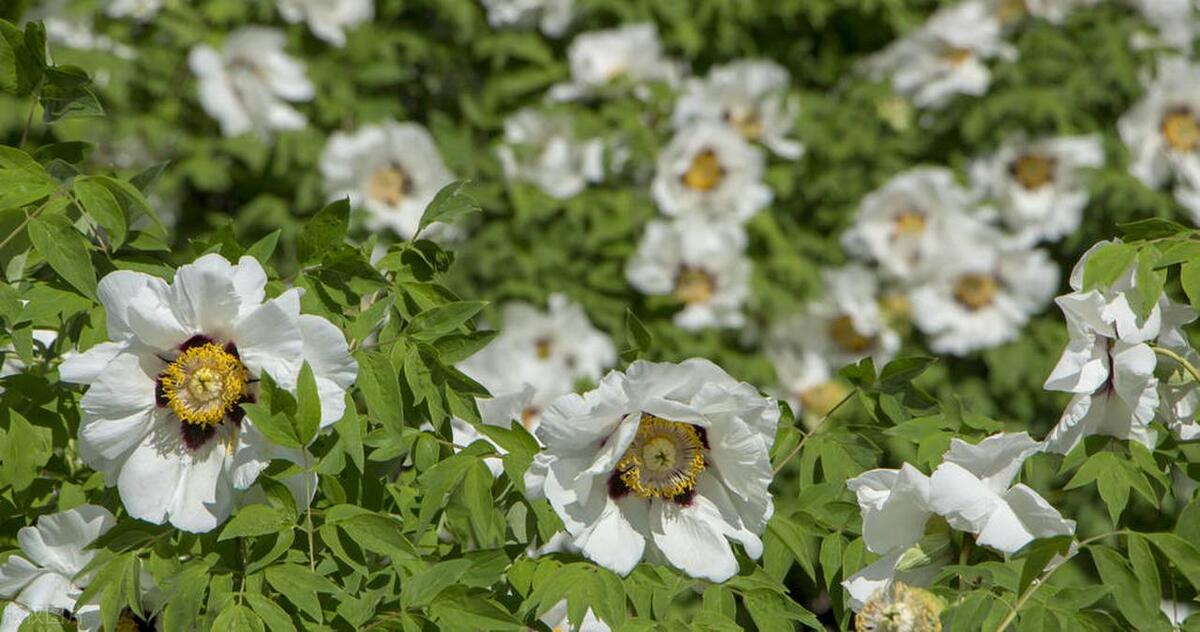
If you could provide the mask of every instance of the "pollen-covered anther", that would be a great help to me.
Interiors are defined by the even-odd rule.
[[[215,341],[185,349],[160,375],[161,390],[166,399],[166,405],[184,422],[199,425],[214,425],[221,422],[227,413],[246,395],[249,373],[237,357]]]
[[[657,498],[671,500],[694,489],[698,477],[705,467],[704,442],[696,426],[686,423],[668,421],[643,412],[637,435],[617,465],[621,480],[629,489],[642,498]]]
[[[406,170],[395,164],[389,164],[375,170],[370,176],[368,183],[368,193],[371,198],[390,206],[396,206],[408,196],[412,189],[412,179]]]
[[[691,189],[704,192],[711,191],[719,185],[725,174],[725,169],[722,165],[715,151],[711,149],[704,149],[694,156],[688,169],[681,177],[684,184]]]

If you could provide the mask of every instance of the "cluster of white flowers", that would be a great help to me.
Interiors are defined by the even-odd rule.
[[[973,445],[955,437],[939,465],[929,477],[907,463],[899,469],[874,469],[846,482],[849,488],[856,494],[863,519],[863,540],[867,549],[881,557],[843,582],[852,608],[860,611],[873,595],[897,581],[916,587],[928,584],[949,561],[945,547],[920,543],[940,539],[948,544],[946,527],[972,534],[976,543],[1010,555],[1037,538],[1074,535],[1075,521],[1066,519],[1032,488],[1014,481],[1025,460],[1046,448],[1023,432],[993,435]]]

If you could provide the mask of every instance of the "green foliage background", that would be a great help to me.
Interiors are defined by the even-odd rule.
[[[252,254],[273,267],[273,293],[292,283],[309,288],[304,310],[326,316],[359,342],[390,312],[380,348],[357,351],[362,373],[350,415],[317,444],[316,565],[309,570],[304,514],[271,487],[288,469],[269,471],[268,503],[243,509],[219,534],[198,537],[125,519],[109,538],[96,584],[111,604],[133,603],[135,569],[148,569],[170,597],[163,619],[183,629],[197,621],[222,629],[513,628],[528,624],[565,594],[576,617],[588,606],[622,629],[785,629],[820,612],[823,625],[849,625],[838,583],[868,561],[858,531],[858,510],[843,481],[868,468],[935,464],[952,436],[976,437],[1004,428],[1042,436],[1058,418],[1068,397],[1041,389],[1067,338],[1061,317],[1053,308],[1033,319],[1019,340],[965,359],[940,358],[912,385],[857,373],[861,394],[781,472],[773,488],[777,507],[762,562],[723,586],[706,585],[663,568],[642,566],[626,580],[570,556],[522,558],[526,543],[549,537],[558,524],[546,504],[524,501],[519,476],[537,446],[522,430],[487,430],[507,450],[506,475],[494,482],[480,460],[483,443],[455,455],[447,444],[449,414],[477,421],[472,395],[485,392],[451,366],[489,340],[474,322],[498,323],[498,306],[514,298],[539,303],[559,291],[581,303],[596,324],[628,348],[627,309],[637,315],[654,340],[640,355],[657,360],[710,357],[737,377],[767,388],[775,381],[759,342],[767,325],[799,309],[818,289],[818,269],[847,260],[838,242],[862,196],[911,165],[938,164],[958,169],[1011,134],[1102,134],[1107,164],[1094,175],[1083,228],[1050,248],[1065,274],[1090,244],[1118,234],[1117,224],[1154,217],[1185,220],[1168,192],[1149,190],[1127,173],[1128,156],[1114,123],[1143,93],[1139,77],[1153,69],[1158,50],[1132,51],[1129,37],[1148,26],[1118,1],[1078,10],[1061,26],[1026,17],[1010,32],[1017,59],[993,64],[993,82],[984,98],[959,97],[922,126],[915,110],[887,116],[896,103],[889,87],[863,79],[861,61],[947,3],[913,0],[650,1],[580,0],[572,33],[646,20],[656,23],[669,55],[687,60],[694,75],[739,57],[768,57],[787,67],[802,107],[795,134],[807,147],[799,161],[771,158],[766,176],[776,200],[749,223],[753,291],[745,330],[685,332],[671,324],[675,303],[633,292],[622,273],[646,222],[658,215],[647,187],[656,155],[668,139],[673,94],[566,106],[582,135],[624,140],[631,154],[622,172],[564,202],[506,181],[494,153],[506,114],[541,101],[546,88],[567,78],[566,45],[530,30],[492,30],[475,0],[379,0],[375,22],[356,28],[345,48],[331,48],[300,25],[282,25],[271,1],[207,0],[173,3],[149,25],[106,19],[87,0],[70,9],[138,53],[133,59],[51,45],[52,63],[86,69],[101,117],[71,117],[45,124],[30,94],[0,96],[0,141],[36,156],[60,197],[61,220],[42,219],[20,230],[30,204],[0,206],[0,235],[16,234],[0,247],[0,341],[33,360],[32,328],[65,332],[44,359],[103,340],[103,313],[93,299],[95,278],[117,267],[162,274],[202,253]],[[1025,478],[1067,516],[1078,520],[1080,539],[1124,529],[1182,536],[1109,536],[1095,562],[1065,566],[1018,618],[1019,629],[1106,629],[1155,621],[1159,596],[1194,596],[1199,565],[1200,510],[1173,492],[1173,476],[1192,476],[1196,449],[1169,440],[1155,452],[1100,442],[1065,460],[1043,455],[1026,467]],[[445,250],[429,242],[397,243],[377,270],[366,262],[372,237],[339,205],[327,206],[316,164],[328,133],[390,118],[423,123],[481,211],[461,220],[471,236]],[[117,494],[73,457],[79,392],[58,382],[52,360],[3,381],[0,532],[6,541],[39,514],[91,501],[118,508]],[[251,136],[227,139],[198,104],[186,52],[247,23],[286,27],[289,52],[304,60],[318,97],[300,107],[311,121],[307,130],[281,133],[270,143]],[[1035,553],[1009,561],[954,541],[962,562],[942,585],[951,602],[947,629],[993,629],[1028,583]],[[84,201],[78,174],[117,176],[96,186],[121,189],[131,179],[171,227],[130,232],[125,244],[104,244],[80,226]],[[119,210],[128,226],[143,211],[132,193]],[[927,354],[918,333],[908,332],[902,356]],[[0,16],[15,22],[33,2],[9,2]],[[782,431],[775,452],[786,455],[800,434]],[[40,244],[58,241],[70,252],[53,254]],[[431,420],[442,436],[416,430]],[[89,266],[64,263],[82,253]],[[439,541],[437,524],[456,537]],[[340,245],[346,234],[362,247]]]

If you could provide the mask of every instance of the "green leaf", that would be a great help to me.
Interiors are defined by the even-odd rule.
[[[271,506],[260,504],[255,504],[242,507],[225,526],[218,537],[218,541],[223,541],[239,537],[258,536],[276,533],[291,528],[293,521],[291,517]]]
[[[10,22],[0,19],[0,90],[19,96],[28,95],[34,90],[41,78],[45,65],[45,31],[40,22],[29,22],[24,33]]]
[[[297,410],[297,403],[292,394],[276,386],[269,373],[263,372],[260,376],[258,401],[241,404],[242,408],[258,430],[269,439],[282,446],[292,448],[300,448],[307,444],[301,442],[295,419]]]
[[[403,583],[400,598],[400,605],[406,608],[426,605],[438,596],[442,591],[458,582],[471,566],[471,561],[466,559],[455,559],[438,563],[427,570],[411,577]]]
[[[1113,242],[1099,247],[1088,256],[1084,268],[1083,290],[1088,290],[1098,287],[1107,287],[1121,277],[1134,262],[1137,256],[1137,248],[1129,244]]]
[[[249,592],[244,594],[245,601],[251,608],[265,623],[267,628],[273,632],[295,632],[296,628],[287,612],[273,601],[261,595]]]
[[[1143,592],[1139,589],[1137,577],[1128,564],[1118,552],[1106,546],[1095,544],[1088,547],[1104,585],[1112,588],[1112,595],[1121,613],[1129,622],[1140,626],[1159,619],[1163,615],[1159,611],[1159,596],[1147,601]]]
[[[1188,228],[1176,222],[1161,218],[1149,218],[1131,222],[1119,223],[1118,228],[1122,230],[1124,239],[1128,241],[1159,239],[1166,238],[1189,232]]]
[[[14,409],[8,409],[8,428],[4,438],[0,462],[0,469],[5,481],[13,490],[22,491],[29,487],[42,467],[46,464],[52,453],[52,429],[32,425]]]
[[[348,229],[350,208],[349,200],[344,198],[330,203],[315,214],[305,225],[297,243],[299,262],[305,264],[317,261],[327,252],[342,244]]]
[[[1188,261],[1181,266],[1180,275],[1180,283],[1193,309],[1200,310],[1200,259]]]
[[[90,244],[70,223],[65,217],[57,215],[32,218],[28,225],[29,237],[36,250],[44,257],[49,265],[66,281],[82,294],[92,300],[96,300],[97,279],[95,269],[89,252]]]
[[[785,595],[765,590],[757,590],[744,594],[743,601],[757,629],[768,632],[775,631],[790,632],[796,629],[795,622],[810,629],[823,631],[825,628],[814,614],[793,601]]]
[[[401,525],[390,517],[351,505],[337,505],[326,512],[326,523],[335,525],[342,530],[355,542],[367,550],[377,551],[398,560],[410,560],[418,557],[413,545],[404,537]]]
[[[314,374],[308,362],[304,361],[302,365],[297,384],[297,413],[294,418],[295,427],[294,433],[300,445],[307,446],[315,437],[320,426],[321,418],[321,403]]]
[[[1167,274],[1166,269],[1157,269],[1157,264],[1162,254],[1151,244],[1138,251],[1136,274],[1136,284],[1127,295],[1136,313],[1142,318],[1146,318],[1157,304],[1163,292]]]
[[[337,593],[337,588],[332,582],[303,566],[296,564],[284,564],[266,568],[265,575],[268,583],[317,622],[322,620],[322,610],[318,595],[320,593]]]
[[[15,148],[0,146],[0,210],[24,206],[37,201],[53,193],[56,188],[55,182],[41,165],[27,154]]]
[[[1185,577],[1195,590],[1200,590],[1200,549],[1194,544],[1170,533],[1149,533],[1141,534],[1163,553],[1163,557],[1168,561]]]
[[[365,460],[363,444],[363,420],[359,417],[354,399],[348,391],[345,395],[345,412],[342,419],[335,424],[334,428],[340,439],[345,452],[361,473],[365,472]]]
[[[43,108],[43,122],[50,123],[69,118],[103,116],[105,112],[98,99],[89,87],[90,79],[85,71],[80,68],[72,66],[58,66],[45,69],[45,82],[42,87],[39,100]]]
[[[404,423],[397,371],[387,356],[377,351],[361,351],[355,354],[359,367],[358,385],[365,398],[368,412],[386,428],[397,435],[402,434]]]
[[[250,246],[246,251],[245,255],[253,257],[265,266],[269,265],[272,256],[276,248],[277,243],[282,230],[276,229]]]
[[[423,311],[415,316],[405,328],[405,332],[415,340],[426,342],[432,341],[455,332],[466,324],[488,304],[484,301],[459,301],[437,306]]]
[[[123,210],[107,186],[88,177],[79,177],[74,180],[73,191],[83,210],[87,214],[101,227],[107,231],[114,250],[119,248],[126,238],[127,225]]]
[[[772,517],[767,526],[769,532],[779,539],[788,549],[804,571],[814,583],[818,579],[816,574],[811,544],[816,534],[801,527],[801,523],[777,514]]]
[[[481,210],[477,201],[463,190],[469,182],[464,180],[451,183],[443,188],[438,192],[425,210],[420,220],[417,232],[418,236],[424,228],[435,222],[451,223],[460,217]]]
[[[231,601],[228,606],[223,609],[212,625],[212,629],[233,632],[265,632],[263,621],[254,611],[247,607]]]

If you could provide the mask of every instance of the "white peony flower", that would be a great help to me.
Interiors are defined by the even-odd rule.
[[[87,549],[94,541],[114,526],[116,521],[112,514],[103,507],[85,504],[63,512],[39,517],[35,526],[25,526],[16,535],[22,551],[8,557],[0,568],[0,597],[13,600],[4,608],[0,632],[16,632],[24,621],[34,613],[46,612],[69,617],[76,611],[76,602],[92,578],[92,572],[82,573],[95,556],[95,552]]]
[[[651,186],[651,192],[660,210],[666,215],[675,216],[698,214],[716,220],[744,221],[771,202],[774,193],[763,182],[764,159],[761,150],[748,144],[737,131],[721,123],[701,120],[679,130],[659,154],[656,173]]]
[[[130,18],[139,22],[146,22],[153,18],[162,8],[162,0],[108,0],[102,3],[105,15],[112,18]]]
[[[1057,240],[1077,230],[1081,222],[1083,210],[1089,200],[1085,170],[1102,166],[1105,159],[1099,135],[1071,137],[1057,137],[1030,141],[1021,136],[1010,138],[993,155],[973,161],[970,168],[971,179],[974,187],[994,202],[1005,225],[1023,242],[1030,243],[1042,240]]]
[[[1006,25],[1018,19],[1025,13],[1044,19],[1053,24],[1057,25],[1062,24],[1070,13],[1079,8],[1098,5],[1099,0],[988,0],[992,12],[1001,23]]]
[[[1070,284],[1074,291],[1055,299],[1066,317],[1069,337],[1068,345],[1045,384],[1046,389],[1074,394],[1060,420],[1045,441],[1047,451],[1066,454],[1086,436],[1096,434],[1136,440],[1150,447],[1154,446],[1157,433],[1148,427],[1159,405],[1158,381],[1154,374],[1157,362],[1154,352],[1145,342],[1158,336],[1162,325],[1162,305],[1156,304],[1146,318],[1140,318],[1130,306],[1125,294],[1135,284],[1134,265],[1108,288],[1082,291],[1083,270],[1089,256],[1098,248],[1108,242],[1101,242],[1085,253],[1071,274]]]
[[[453,181],[429,132],[418,124],[387,121],[379,124],[363,126],[353,133],[335,132],[331,134],[320,159],[320,168],[330,200],[348,196],[352,205],[367,210],[367,227],[376,231],[389,229],[404,239],[414,238],[426,207],[440,190]],[[458,234],[450,225],[436,223],[429,226],[424,236],[451,238]]]
[[[1012,484],[1025,459],[1043,449],[1042,445],[1022,432],[992,435],[974,446],[954,437],[943,462],[930,477],[930,504],[953,528],[975,534],[977,543],[1008,553],[1015,553],[1034,539],[1074,534],[1076,522],[1066,519],[1034,490],[1023,484]]]
[[[879,302],[879,284],[872,270],[858,264],[849,264],[838,268],[827,268],[821,271],[823,296],[809,304],[806,313],[791,321],[790,334],[818,352],[836,369],[856,362],[869,356],[879,369],[894,357],[900,346],[900,337],[888,324]]]
[[[744,59],[713,68],[704,79],[690,79],[685,83],[683,91],[676,104],[672,119],[673,126],[677,129],[685,128],[696,120],[720,121],[732,127],[749,142],[761,142],[777,154],[785,158],[798,158],[803,152],[802,143],[786,138],[792,131],[799,108],[798,103],[787,94],[790,80],[787,70],[775,62],[767,59]]]
[[[475,398],[482,423],[507,429],[511,428],[513,422],[522,423],[530,432],[535,431],[540,414],[534,404],[535,389],[530,384],[518,391],[489,398]],[[459,418],[451,418],[452,442],[457,446],[468,446],[476,441],[482,440],[491,444],[499,455],[505,455],[507,451],[493,441],[472,424]],[[498,457],[488,457],[483,460],[493,476],[499,476],[503,471],[503,463]],[[431,424],[426,424],[421,428],[429,431],[433,429]]]
[[[590,607],[586,612],[583,619],[578,626],[571,626],[569,621],[567,600],[563,599],[541,616],[539,620],[554,632],[610,632],[611,628],[596,616]]]
[[[335,46],[344,46],[346,41],[345,29],[372,20],[374,16],[374,0],[276,0],[277,8],[284,19],[290,23],[306,22],[309,28],[315,36]]]
[[[819,354],[797,343],[790,335],[791,328],[787,324],[771,332],[770,342],[764,350],[775,371],[778,386],[768,393],[788,403],[794,415],[799,416],[809,429],[823,416],[832,410],[849,392],[848,388],[837,379],[827,360]]]
[[[711,327],[741,327],[745,320],[741,308],[749,294],[749,277],[752,267],[744,252],[746,237],[740,226],[727,223],[711,223],[698,218],[684,218],[673,222],[653,221],[647,224],[637,250],[626,266],[626,278],[635,289],[646,295],[672,295],[684,308],[673,317],[676,325],[689,330]]]
[[[560,101],[573,100],[589,96],[621,80],[633,83],[636,96],[645,96],[643,84],[650,82],[661,82],[673,86],[679,82],[680,67],[663,56],[661,43],[654,25],[647,23],[639,23],[606,30],[592,31],[578,35],[570,45],[567,52],[571,75],[571,82],[552,86],[548,93],[549,99]]]
[[[505,305],[502,316],[503,326],[498,335],[483,349],[458,364],[457,368],[489,390],[492,400],[478,400],[484,418],[492,417],[498,424],[508,427],[510,418],[521,420],[529,431],[534,431],[541,411],[559,396],[573,392],[578,381],[595,382],[617,362],[616,350],[609,336],[594,327],[581,306],[559,293],[550,295],[546,311],[524,302],[511,302]],[[516,403],[523,403],[514,413],[508,410]]]
[[[966,231],[976,228],[966,215],[972,203],[970,194],[957,183],[952,172],[941,167],[918,167],[893,176],[888,182],[863,198],[859,205],[854,225],[842,238],[843,245],[850,254],[863,259],[876,261],[885,273],[902,281],[915,280],[929,273],[946,245]]]
[[[867,69],[877,78],[889,76],[895,91],[911,99],[917,107],[936,109],[943,107],[957,94],[977,96],[985,94],[991,81],[991,73],[985,62],[995,57],[1010,58],[1016,55],[1011,46],[1002,41],[1002,25],[985,3],[977,0],[968,0],[939,9],[925,24],[897,40],[883,51],[867,61]]]
[[[45,27],[47,40],[53,44],[81,50],[92,50],[108,53],[125,60],[131,60],[137,57],[137,51],[102,34],[97,33],[90,14],[80,12],[75,5],[67,0],[41,0],[40,2],[28,3],[31,7],[21,16],[20,25],[35,21],[41,21]],[[106,81],[107,73],[101,68],[96,71],[93,77],[97,84],[103,86]],[[6,6],[17,6],[9,2]],[[114,0],[119,3],[127,0]]]
[[[580,141],[575,138],[573,118],[564,113],[543,113],[527,107],[505,119],[504,144],[497,151],[506,176],[509,180],[531,182],[548,195],[560,199],[570,198],[581,192],[588,184],[601,181],[604,175],[603,158],[603,142],[599,139]]]
[[[977,350],[994,347],[1016,339],[1032,314],[1039,312],[1050,302],[1059,285],[1059,269],[1045,250],[1006,246],[999,235],[989,230],[978,230],[947,246],[933,274],[909,292],[912,318],[917,327],[929,337],[930,348],[936,353],[963,356]]]
[[[768,486],[773,475],[768,453],[774,438],[779,415],[776,403],[707,360],[695,358],[676,364],[635,361],[624,374],[613,372],[603,378],[595,391],[561,397],[544,414],[536,435],[547,448],[537,455],[526,475],[526,489],[532,498],[547,497],[583,556],[621,575],[628,574],[643,557],[663,560],[691,576],[721,582],[738,573],[738,563],[726,538],[741,542],[749,558],[762,555],[761,534],[773,508]]]
[[[495,28],[505,27],[510,25],[531,26],[536,25],[546,36],[559,37],[564,34],[574,16],[574,0],[481,0],[487,11],[487,18],[490,25]]]
[[[1148,85],[1143,98],[1119,119],[1118,128],[1121,138],[1131,153],[1130,172],[1149,187],[1158,188],[1174,178],[1175,198],[1191,212],[1193,221],[1200,222],[1200,67],[1182,59],[1165,58],[1160,61],[1157,77]]]
[[[1200,424],[1195,420],[1200,412],[1200,384],[1180,366],[1175,366],[1169,360],[1167,366],[1173,366],[1171,373],[1159,380],[1159,397],[1158,418],[1165,424],[1182,440],[1188,441],[1200,438]],[[1161,331],[1155,342],[1157,346],[1175,353],[1195,367],[1200,366],[1200,354],[1191,345],[1183,326],[1196,320],[1197,314],[1190,306],[1175,303],[1165,296],[1160,299],[1159,307],[1162,313]]]
[[[220,52],[204,44],[196,45],[189,53],[189,66],[198,79],[200,103],[207,113],[217,119],[225,136],[235,136],[251,131],[264,136],[276,130],[303,129],[307,124],[306,117],[288,103],[313,100],[315,88],[308,78],[303,63],[284,53],[285,36],[281,31],[263,27],[244,27],[227,36]]]
[[[941,599],[928,591],[897,581],[875,591],[863,605],[855,618],[855,630],[859,632],[941,632],[940,614],[946,605]]]
[[[6,377],[24,372],[28,366],[18,357],[11,345],[0,346],[0,378]],[[34,343],[34,350],[36,354],[39,350],[39,344],[42,349],[49,349],[57,339],[58,334],[57,330],[39,329],[34,329],[31,333]],[[3,388],[0,388],[0,393],[3,393]]]
[[[1158,32],[1158,39],[1164,44],[1185,53],[1190,53],[1196,36],[1200,29],[1200,18],[1197,14],[1197,6],[1195,0],[1130,0],[1133,5]]]
[[[930,500],[930,479],[912,466],[906,463],[899,469],[877,469],[868,471],[847,481],[847,486],[856,495],[862,516],[864,544],[869,551],[880,554],[880,558],[842,582],[851,608],[859,612],[879,590],[887,590],[896,581],[916,586],[929,584],[940,569],[941,564],[936,563],[905,570],[898,569],[905,553],[923,538],[928,520],[933,516]]]
[[[172,284],[146,274],[121,270],[106,275],[99,283],[98,294],[106,312],[110,341],[99,344],[60,365],[62,380],[91,386],[83,397],[78,447],[85,462],[104,473],[108,485],[116,485],[129,515],[158,525],[166,521],[185,531],[201,532],[213,529],[229,515],[235,491],[248,489],[275,456],[303,457],[270,443],[244,414],[239,404],[255,401],[258,380],[265,372],[282,388],[294,392],[302,364],[307,361],[315,376],[321,404],[320,427],[326,427],[343,417],[345,392],[358,373],[341,330],[322,317],[300,314],[300,289],[291,289],[272,299],[265,299],[266,274],[256,259],[244,257],[235,265],[212,253],[178,269]]]

